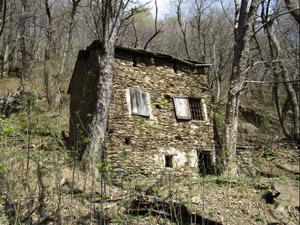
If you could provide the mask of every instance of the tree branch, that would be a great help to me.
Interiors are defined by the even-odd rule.
[[[273,17],[265,23],[258,28],[254,33],[253,35],[254,35],[268,24],[271,22],[272,22],[277,18],[281,16],[292,12],[300,9],[299,7],[288,11],[287,11],[280,13]]]
[[[255,83],[265,85],[273,84],[288,83],[295,83],[300,82],[300,80],[292,80],[290,81],[281,81],[271,82],[257,81],[245,81],[245,83]]]

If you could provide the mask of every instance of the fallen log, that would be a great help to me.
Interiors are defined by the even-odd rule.
[[[9,90],[6,96],[1,98],[0,99],[0,114],[2,114],[6,117],[10,116],[11,114],[20,110],[21,106],[21,101],[24,90],[24,88],[25,87],[21,86],[14,91]]]
[[[295,171],[290,168],[288,168],[288,167],[284,165],[276,164],[276,167],[287,172],[297,175],[300,175],[300,172],[299,171]]]
[[[33,225],[38,225],[46,223],[49,219],[50,221],[50,217],[51,217],[59,212],[64,206],[64,204],[63,204],[58,208],[53,210],[49,213],[38,220],[37,222],[33,223]]]
[[[197,213],[190,213],[187,207],[183,203],[179,203],[171,200],[161,199],[153,196],[141,195],[136,198],[132,199],[126,207],[128,213],[136,215],[143,215],[151,213],[151,214],[166,217],[170,219],[174,222],[178,224],[190,224],[191,222],[196,224],[215,225],[222,225],[222,222],[213,220],[209,218],[204,218],[201,214]]]

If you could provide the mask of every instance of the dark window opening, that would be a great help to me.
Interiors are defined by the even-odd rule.
[[[164,97],[166,100],[170,100],[172,98],[171,95],[165,94]]]
[[[125,144],[129,145],[130,143],[130,137],[125,137]]]
[[[176,64],[173,64],[173,69],[176,74],[178,72]]]
[[[174,139],[181,141],[183,140],[181,136],[179,135],[174,137],[176,138]]]
[[[111,127],[109,122],[107,122],[106,132],[109,134],[112,134],[114,131],[113,127]]]
[[[165,167],[173,168],[173,156],[167,155],[165,157]]]
[[[156,104],[155,107],[157,109],[161,109],[162,107],[158,104]]]
[[[198,150],[198,163],[199,173],[203,176],[208,175],[212,175],[213,173],[213,169],[211,157],[211,152],[209,151],[202,151]]]
[[[189,98],[189,103],[190,109],[192,120],[203,120],[201,105],[201,99],[197,98]]]
[[[136,67],[137,65],[137,60],[136,56],[133,56],[133,67]]]

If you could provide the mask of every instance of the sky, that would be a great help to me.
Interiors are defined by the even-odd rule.
[[[157,0],[158,8],[158,18],[161,19],[165,18],[165,15],[169,14],[170,12],[169,0]],[[150,1],[151,2],[150,4],[151,9],[152,7],[151,11],[154,17],[155,15],[155,0],[143,0],[140,2],[146,2]]]

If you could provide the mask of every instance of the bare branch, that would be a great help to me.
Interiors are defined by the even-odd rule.
[[[287,11],[280,13],[273,17],[265,23],[262,25],[257,29],[256,30],[253,35],[254,35],[258,32],[268,24],[272,22],[277,18],[281,16],[292,12],[300,9],[299,7],[288,11]]]
[[[157,25],[158,9],[157,0],[155,0],[155,6],[156,10],[155,17],[155,32],[146,43],[144,47],[144,49],[146,49],[148,45],[161,31],[161,28],[159,31]]]
[[[280,81],[272,82],[256,81],[245,81],[245,83],[253,83],[265,85],[275,84],[286,83],[296,83],[300,82],[300,80],[292,80],[290,81]]]
[[[233,27],[234,25],[232,21],[226,12],[226,11],[223,4],[223,0],[219,1],[221,2],[222,9],[225,16],[228,20]]]

